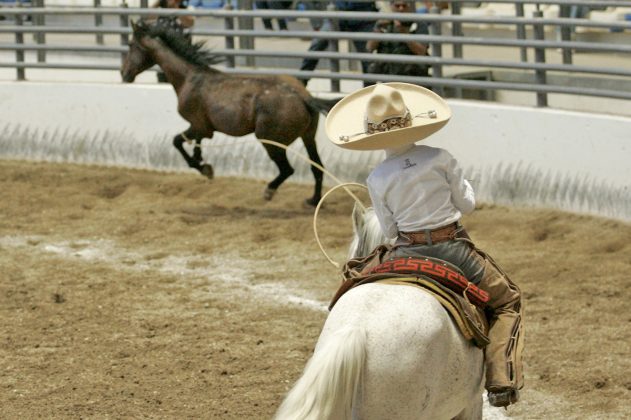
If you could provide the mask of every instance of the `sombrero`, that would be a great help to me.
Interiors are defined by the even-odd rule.
[[[440,130],[451,118],[451,109],[444,99],[430,90],[413,84],[395,82],[378,84],[360,89],[346,96],[329,111],[325,125],[327,135],[334,144],[343,148],[358,150],[372,150],[394,148],[419,141]]]

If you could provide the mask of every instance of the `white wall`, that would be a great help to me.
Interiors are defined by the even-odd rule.
[[[625,117],[512,106],[469,101],[449,101],[453,109],[453,118],[447,126],[428,142],[452,150],[459,155],[461,161],[471,166],[492,165],[501,162],[507,164],[519,164],[576,176],[589,176],[617,186],[631,186],[631,118]]]
[[[449,100],[454,116],[445,128],[430,138],[427,143],[446,148],[456,156],[472,179],[480,198],[486,201],[551,206],[606,215],[631,220],[631,118],[463,101]],[[185,169],[184,163],[171,144],[172,137],[188,127],[187,123],[176,113],[176,96],[169,85],[80,84],[0,82],[0,156],[64,161],[97,162],[169,169]],[[219,175],[244,175],[267,179],[275,175],[276,170],[252,135],[236,141],[217,133],[212,142],[205,141],[204,153]],[[318,140],[322,159],[328,169],[342,180],[363,182],[368,172],[381,158],[381,152],[356,152],[341,150],[330,144],[324,134],[322,117]],[[290,156],[298,171],[292,179],[312,183],[309,166]],[[303,151],[298,141],[292,150]]]

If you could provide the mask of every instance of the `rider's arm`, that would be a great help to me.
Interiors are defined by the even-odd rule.
[[[470,183],[464,178],[464,174],[462,169],[455,158],[445,151],[448,162],[447,163],[446,175],[451,191],[451,201],[462,214],[467,214],[472,212],[475,208],[475,197],[473,189]]]

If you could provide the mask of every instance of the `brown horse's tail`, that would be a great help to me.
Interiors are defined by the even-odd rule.
[[[328,99],[316,98],[312,97],[306,100],[307,106],[312,109],[325,115],[330,111],[330,109],[342,99],[342,97],[332,99]]]

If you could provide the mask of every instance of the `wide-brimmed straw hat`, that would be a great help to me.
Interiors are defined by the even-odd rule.
[[[451,109],[444,99],[430,90],[413,84],[394,82],[366,87],[354,92],[345,97],[330,110],[326,119],[326,132],[330,141],[343,148],[357,150],[373,150],[394,148],[419,141],[440,130],[451,118]]]

